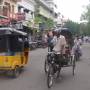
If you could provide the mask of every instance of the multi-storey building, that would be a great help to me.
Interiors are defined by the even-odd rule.
[[[46,2],[47,1],[41,0],[34,0],[37,2],[37,6],[36,9],[38,9],[38,14],[39,14],[47,18],[52,18],[53,20],[53,14],[52,10],[48,5]]]
[[[0,24],[5,23],[5,24],[9,22],[10,22],[11,19],[15,18],[15,16],[17,5],[17,1],[19,0],[0,0],[0,18],[1,16]],[[8,19],[3,19],[3,18],[7,18]]]
[[[35,6],[35,1],[33,0],[20,0],[22,1],[18,2],[17,6],[18,8],[18,14],[20,14],[20,13],[25,15],[25,19],[23,24],[26,26],[30,25],[29,24],[29,22],[31,26],[29,27],[31,27],[34,22],[34,18]]]
[[[52,11],[52,7],[51,9],[50,7],[46,1],[44,0],[35,0],[37,4],[36,7],[36,15],[40,16],[43,20],[42,22],[40,22],[41,27],[42,27],[46,28],[43,26],[46,26],[42,24],[43,22],[43,21],[47,21],[49,19],[54,20],[55,14],[53,10]]]
[[[45,0],[45,3],[46,1],[48,5],[52,10],[54,14],[55,15],[54,20],[55,21],[58,15],[58,10],[57,6],[54,2],[54,0]]]
[[[6,25],[8,24],[9,26],[13,20],[14,22],[14,24],[17,23],[16,25],[12,25],[18,29],[22,28],[20,29],[22,29],[23,26],[28,27],[33,27],[34,19],[35,5],[35,1],[33,0],[0,0],[0,17],[3,19],[0,19],[0,24],[3,25],[1,24]]]
[[[52,9],[54,9],[55,4],[53,0],[45,0],[43,1],[47,2],[48,6]]]
[[[1,19],[0,20],[0,24],[1,26],[6,25],[6,26],[11,24],[12,20],[16,20],[16,16],[18,15],[16,15],[17,11],[17,2],[20,0],[0,0],[0,15]]]
[[[2,23],[2,21],[6,23],[6,22],[10,22],[10,20],[14,19],[14,20],[23,22],[23,25],[26,26],[31,27],[35,27],[35,23],[34,20],[35,22],[35,17],[37,14],[43,18],[43,22],[44,21],[48,19],[52,19],[53,21],[55,17],[55,13],[52,7],[53,5],[51,5],[50,0],[0,0],[0,14],[1,18],[3,17],[8,19],[6,19],[0,20],[0,23]],[[53,4],[53,2],[51,3]]]

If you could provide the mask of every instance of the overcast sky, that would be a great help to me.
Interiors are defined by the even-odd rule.
[[[87,5],[89,2],[89,0],[54,0],[54,1],[58,7],[58,11],[65,16],[65,17],[77,22],[81,21],[80,20],[80,18],[81,14],[84,10],[83,6]]]

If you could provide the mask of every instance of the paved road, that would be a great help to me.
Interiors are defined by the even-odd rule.
[[[26,67],[24,72],[16,79],[11,79],[1,75],[0,78],[0,90],[48,90],[46,83],[46,76],[44,72],[44,58],[46,54],[47,50],[45,49],[38,49],[34,51],[31,51],[30,54],[30,59],[28,64],[27,67]],[[64,68],[61,72],[61,79],[57,80],[52,88],[52,90],[90,90],[90,44],[86,44],[84,45],[83,46],[83,56],[79,62],[77,62],[76,72],[74,78],[72,75],[72,68]]]

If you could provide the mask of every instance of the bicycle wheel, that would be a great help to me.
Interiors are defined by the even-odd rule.
[[[47,77],[47,84],[48,88],[51,88],[53,84],[53,79],[54,79],[53,75],[54,71],[53,72],[53,67],[50,63],[49,68],[49,69]]]
[[[57,78],[59,78],[61,70],[61,67],[60,67],[57,73]]]
[[[75,56],[72,56],[72,64],[73,74],[74,77],[75,73],[76,61]]]
[[[75,57],[76,61],[79,61],[80,60],[80,56],[78,52],[76,54],[75,52]]]
[[[46,56],[45,61],[44,68],[46,74],[49,70],[49,67],[48,56]]]

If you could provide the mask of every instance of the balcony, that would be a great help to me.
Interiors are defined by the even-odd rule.
[[[21,2],[23,0],[12,0],[10,1],[17,2]]]
[[[37,0],[37,2],[38,2],[50,11],[52,11],[52,10],[44,0]]]

